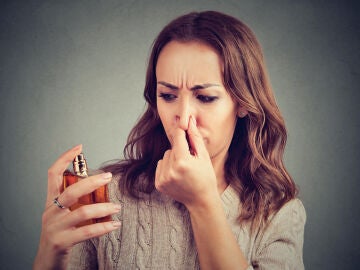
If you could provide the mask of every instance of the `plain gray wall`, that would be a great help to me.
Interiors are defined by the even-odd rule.
[[[1,269],[29,269],[36,251],[41,227],[41,216],[46,195],[47,169],[62,152],[81,142],[91,167],[96,167],[105,161],[121,157],[124,144],[129,131],[145,107],[142,96],[146,64],[150,46],[155,36],[168,21],[181,14],[196,10],[218,10],[238,17],[251,27],[262,44],[276,98],[286,120],[289,136],[285,159],[287,167],[300,189],[300,194],[307,211],[304,251],[306,269],[353,269],[360,264],[359,216],[359,152],[360,148],[359,105],[359,38],[360,34],[359,5],[348,1],[141,1],[0,1],[0,152],[1,158],[0,233]]]

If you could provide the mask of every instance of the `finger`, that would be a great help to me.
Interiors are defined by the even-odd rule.
[[[155,174],[155,186],[156,184],[160,178],[160,177],[162,170],[162,160],[159,160],[157,164],[157,166]]]
[[[76,226],[78,224],[87,220],[104,217],[118,213],[121,209],[120,204],[108,203],[97,203],[95,204],[85,205],[80,207],[73,211],[67,214],[66,218],[62,218],[62,222],[59,222],[59,230],[61,230]]]
[[[47,205],[52,204],[52,200],[62,192],[63,174],[64,170],[65,171],[69,164],[74,159],[76,155],[80,154],[82,150],[82,145],[80,144],[62,154],[48,170],[48,180]]]
[[[74,245],[81,242],[92,238],[99,237],[105,234],[115,230],[119,228],[121,226],[121,222],[119,221],[111,221],[109,222],[104,222],[80,227],[74,230],[71,239],[72,242],[71,245]]]
[[[169,152],[172,150],[168,150],[164,152],[163,159],[160,159],[157,163],[157,165],[155,175],[155,181],[157,178],[158,180],[161,174],[162,176],[162,173],[164,166],[163,164],[165,163],[166,164],[169,157]]]
[[[169,160],[171,156],[172,150],[166,150],[165,152],[162,161],[163,159],[163,163],[167,163]]]
[[[184,156],[189,155],[189,145],[186,138],[186,133],[183,129],[179,128],[175,128],[172,134],[172,150],[175,157],[175,158]]]
[[[92,192],[98,188],[107,184],[111,181],[112,174],[109,172],[105,173],[104,173],[97,175],[92,176],[77,182],[70,186],[66,188],[66,189],[58,198],[58,200],[63,206],[68,207],[72,205],[77,202],[79,198]]]
[[[187,130],[190,145],[192,152],[195,156],[209,156],[208,152],[201,134],[200,133],[196,125],[195,120],[192,115],[191,117],[190,115],[189,125],[188,132]]]
[[[160,188],[166,178],[167,172],[170,167],[171,162],[170,160],[172,157],[172,150],[166,150],[164,154],[163,159],[159,160],[157,166],[155,174],[155,185],[156,189],[160,191],[159,187]]]

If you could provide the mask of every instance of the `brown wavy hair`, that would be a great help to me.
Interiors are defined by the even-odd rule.
[[[151,193],[155,188],[154,184],[156,165],[170,145],[158,115],[156,101],[156,65],[160,52],[170,41],[187,42],[200,42],[208,45],[217,51],[223,62],[223,78],[225,87],[235,101],[249,112],[245,118],[238,118],[233,138],[228,151],[228,155],[225,165],[225,176],[229,184],[233,185],[238,192],[242,206],[242,210],[239,216],[239,221],[252,221],[258,225],[265,224],[271,214],[275,213],[287,202],[296,196],[297,189],[292,179],[286,170],[283,163],[283,155],[287,137],[284,120],[275,101],[272,89],[267,75],[261,48],[254,34],[244,23],[228,15],[213,11],[188,13],[170,22],[159,34],[153,44],[148,64],[144,94],[147,104],[146,110],[130,133],[124,151],[124,159],[118,162],[102,168],[115,174],[121,174],[120,189],[135,197],[139,197],[139,192]]]

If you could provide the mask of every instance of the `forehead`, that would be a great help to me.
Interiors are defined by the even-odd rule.
[[[194,75],[205,74],[214,75],[222,77],[222,62],[218,52],[210,46],[206,44],[198,42],[185,42],[171,41],[163,48],[159,56],[156,67],[156,73],[161,76],[170,75],[174,73],[183,73],[189,72]]]

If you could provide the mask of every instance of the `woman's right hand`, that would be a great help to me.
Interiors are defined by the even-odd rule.
[[[34,261],[33,269],[66,269],[71,249],[73,245],[88,239],[100,236],[119,228],[120,223],[116,221],[98,223],[77,228],[76,225],[80,222],[94,218],[98,218],[114,214],[120,211],[120,205],[109,203],[100,203],[83,206],[71,212],[68,207],[74,204],[82,196],[88,194],[111,181],[111,173],[105,173],[89,177],[86,181],[80,181],[63,190],[63,173],[75,156],[81,153],[82,145],[78,145],[61,155],[57,161],[48,169],[48,190],[45,210],[42,216],[42,229],[38,251]],[[66,208],[63,209],[54,204],[54,199],[58,196],[58,202]]]

